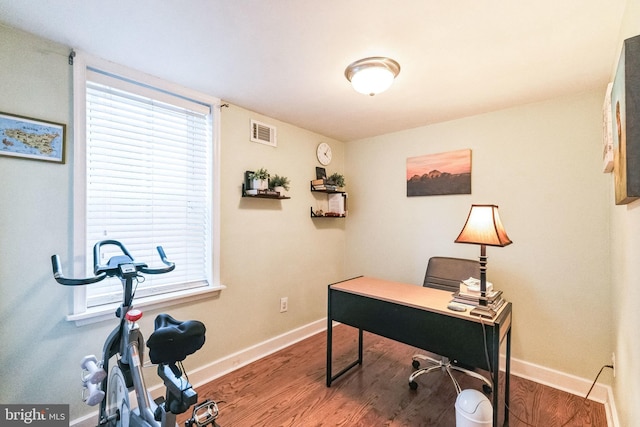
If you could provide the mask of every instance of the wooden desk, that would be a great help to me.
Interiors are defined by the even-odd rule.
[[[494,319],[481,319],[466,312],[456,312],[446,308],[452,297],[451,292],[424,287],[365,277],[359,277],[329,285],[328,297],[327,358],[326,385],[330,387],[333,381],[357,365],[362,365],[363,330],[457,360],[461,364],[476,367],[490,372],[493,385],[493,426],[498,426],[499,390],[499,356],[501,343],[506,339],[506,362],[504,388],[504,420],[508,419],[511,326],[512,306],[507,302],[501,307]],[[332,374],[332,332],[333,320],[357,328],[359,332],[358,359],[350,364],[335,375]]]

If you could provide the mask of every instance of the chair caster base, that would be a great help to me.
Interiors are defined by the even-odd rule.
[[[409,388],[412,390],[417,390],[418,386],[418,383],[414,381],[410,381],[409,384]]]

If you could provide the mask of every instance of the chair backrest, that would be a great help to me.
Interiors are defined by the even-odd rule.
[[[429,260],[423,285],[425,287],[429,287],[453,292],[459,290],[460,281],[468,279],[469,277],[480,278],[480,265],[478,261],[474,260],[457,258],[443,257],[432,257]]]

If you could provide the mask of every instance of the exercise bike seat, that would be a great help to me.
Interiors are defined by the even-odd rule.
[[[195,320],[179,321],[167,314],[163,313],[158,315],[155,320],[155,329],[148,339],[146,344],[149,349],[149,356],[152,363],[157,364],[173,364],[184,359],[202,347],[205,341],[205,333],[206,329],[203,323]]]

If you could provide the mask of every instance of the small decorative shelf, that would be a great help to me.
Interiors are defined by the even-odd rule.
[[[341,196],[342,200],[341,202],[342,206],[343,214],[339,213],[329,212],[318,214],[318,210],[314,211],[313,207],[310,208],[310,214],[311,218],[345,218],[347,215],[347,193],[345,192],[336,190],[331,188],[327,189],[318,189],[314,188],[313,181],[311,183],[310,189],[312,193],[323,193],[327,195],[327,203],[331,208],[331,201],[332,195],[337,195]]]
[[[342,215],[329,213],[321,215],[316,215],[318,214],[314,213],[313,208],[310,208],[310,213],[311,218],[345,218],[346,216],[346,214]]]
[[[270,199],[274,199],[283,200],[290,199],[290,197],[280,195],[280,193],[268,189],[266,190],[258,190],[257,194],[248,194],[247,191],[250,186],[249,179],[248,177],[251,171],[246,171],[244,175],[244,181],[242,185],[242,197],[253,198]]]
[[[282,200],[291,199],[287,196],[280,196],[280,194],[276,192],[275,193],[270,190],[258,190],[264,192],[253,195],[254,194],[247,194],[245,184],[242,184],[242,197],[251,198],[273,199],[277,199]]]

